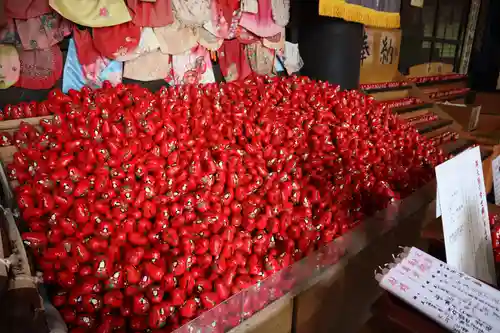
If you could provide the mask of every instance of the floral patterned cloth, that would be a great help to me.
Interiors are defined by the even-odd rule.
[[[275,23],[283,27],[284,27],[288,24],[290,16],[290,0],[271,0],[272,14],[273,19]]]
[[[116,57],[116,60],[121,61],[129,61],[135,59],[140,56],[146,53],[153,52],[159,49],[160,45],[155,33],[154,34],[153,28],[147,27],[141,29],[141,35],[139,43],[136,49],[124,55]]]
[[[165,79],[170,75],[170,55],[161,52],[158,50],[144,54],[134,59],[124,63],[124,77],[140,81],[151,81]]]
[[[47,49],[23,50],[19,51],[20,67],[20,75],[19,79],[15,84],[15,86],[27,89],[51,89],[61,76],[63,65],[63,57],[59,46],[55,45]]]
[[[275,35],[280,32],[282,27],[275,23],[273,19],[272,14],[271,0],[258,0],[258,14],[248,13],[244,12],[241,17],[240,25],[258,36],[263,37],[269,37]]]
[[[251,44],[256,42],[259,41],[259,37],[252,33],[246,29],[240,26],[238,26],[236,36],[239,41],[244,44]]]
[[[261,42],[245,45],[245,49],[249,62],[251,68],[254,73],[261,75],[269,75],[273,73],[273,69],[275,57],[275,51],[264,46],[263,46]]]
[[[201,46],[197,46],[179,55],[173,55],[171,59],[171,67],[170,74],[167,79],[167,82],[172,85],[183,84],[187,84],[210,83],[215,82],[215,78],[208,50]]]
[[[171,0],[157,0],[153,2],[149,2],[140,0],[127,0],[127,4],[133,14],[133,23],[141,27],[159,27],[166,26],[174,22],[174,18],[174,13],[173,15]]]
[[[198,42],[199,38],[199,29],[195,28],[181,26],[180,22],[176,20],[173,24],[164,27],[154,28],[154,31],[159,42],[161,52],[168,54],[180,54],[185,52],[196,46]]]
[[[210,20],[211,16],[211,0],[172,0],[172,4],[175,11],[176,18],[180,21],[182,26],[198,26],[202,25]]]
[[[62,16],[67,19],[83,26],[92,27],[106,27],[116,25],[130,21],[132,19],[124,0],[49,0],[49,5]]]
[[[47,49],[63,40],[67,36],[71,34],[72,24],[56,13],[52,12],[41,16],[24,20],[20,19],[15,19],[15,24],[22,46],[25,50],[40,49]]]
[[[20,74],[20,62],[19,55],[15,47],[11,45],[0,45],[0,89],[7,89],[18,81]]]
[[[141,28],[130,21],[122,24],[110,27],[94,28],[93,31],[93,42],[96,49],[105,57],[112,59],[128,54],[137,48],[139,44],[141,36]]]

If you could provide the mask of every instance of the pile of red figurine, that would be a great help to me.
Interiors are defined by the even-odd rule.
[[[23,102],[18,105],[9,105],[2,110],[0,110],[0,120],[9,120],[27,118],[45,116],[52,114],[48,101],[44,101],[40,103],[34,102]]]
[[[302,77],[273,78],[257,76],[244,81],[216,84],[175,86],[153,93],[136,85],[104,85],[102,89],[51,93],[45,103],[55,118],[41,121],[41,130],[23,123],[14,141],[18,148],[8,169],[9,176],[20,184],[15,189],[17,201],[28,230],[23,233],[23,239],[33,250],[45,282],[55,289],[52,300],[73,332],[124,332],[151,329],[155,332],[171,332],[234,294],[263,280],[329,242],[393,200],[406,196],[433,178],[434,167],[445,159],[442,152],[407,124],[371,98],[357,91],[340,91],[336,86]],[[258,311],[266,301],[254,303],[252,311]],[[230,321],[232,312],[223,314]]]

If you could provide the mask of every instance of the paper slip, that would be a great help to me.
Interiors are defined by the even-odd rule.
[[[436,167],[436,176],[439,199],[441,209],[446,253],[447,261],[449,265],[472,276],[489,283],[496,284],[492,245],[481,159],[479,147],[467,150]]]
[[[381,287],[398,297],[446,328],[451,332],[473,333],[500,332],[500,291],[462,272],[416,248],[406,249],[396,256],[393,263],[386,264],[380,274],[375,275]]]
[[[500,156],[497,156],[492,162],[492,169],[493,179],[495,198],[495,203],[496,205],[500,205]]]

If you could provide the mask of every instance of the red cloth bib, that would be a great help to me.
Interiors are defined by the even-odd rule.
[[[136,49],[139,44],[141,35],[141,31],[140,27],[131,22],[127,22],[119,25],[109,27],[95,28],[93,30],[93,40],[95,48],[104,56],[110,59],[114,59],[118,57],[126,55]]]

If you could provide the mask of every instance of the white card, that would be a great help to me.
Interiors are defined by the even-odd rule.
[[[492,162],[492,170],[494,189],[495,199],[495,203],[497,206],[500,205],[500,156],[497,156]]]
[[[436,174],[439,202],[441,209],[447,261],[449,265],[479,279],[492,284],[496,281],[488,213],[481,159],[479,147],[467,150],[436,167]]]
[[[424,0],[411,0],[411,6],[420,7],[421,9],[424,5]]]

